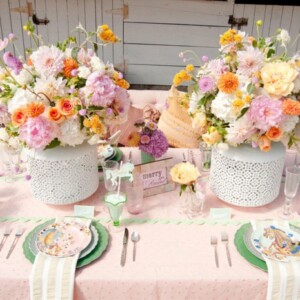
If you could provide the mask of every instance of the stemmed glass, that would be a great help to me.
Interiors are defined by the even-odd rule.
[[[104,201],[108,209],[112,222],[113,223],[109,225],[110,229],[114,232],[117,232],[122,231],[122,226],[120,222],[120,218],[123,210],[124,204],[126,203],[127,199],[126,194],[125,194],[121,192],[118,193],[114,192],[107,192],[104,197]]]
[[[300,181],[300,168],[299,168],[294,165],[293,166],[289,166],[285,168],[286,173],[284,190],[285,200],[284,208],[282,213],[280,213],[280,217],[284,219],[291,219],[293,218],[293,214],[291,208],[291,204],[297,193]]]

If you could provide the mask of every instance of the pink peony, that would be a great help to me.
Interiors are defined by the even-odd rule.
[[[277,127],[281,122],[283,118],[282,109],[282,102],[278,100],[274,100],[264,95],[260,95],[253,100],[250,107],[249,112],[251,121],[253,122],[256,128],[264,132],[274,126]]]
[[[113,101],[115,97],[116,93],[116,87],[112,80],[106,75],[103,75],[103,71],[96,71],[89,76],[86,82],[86,86],[90,94],[92,94],[91,103],[93,105],[101,106],[106,107],[110,105]]]
[[[59,130],[58,124],[51,122],[43,116],[39,116],[35,118],[29,118],[24,125],[20,127],[19,136],[20,140],[25,141],[27,145],[31,148],[39,150],[43,150],[58,134]]]

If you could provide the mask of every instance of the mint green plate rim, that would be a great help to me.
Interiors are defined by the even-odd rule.
[[[250,264],[266,272],[268,271],[267,267],[266,262],[258,258],[249,251],[244,242],[244,235],[251,225],[250,223],[245,223],[247,224],[242,225],[236,232],[234,239],[234,243],[237,249],[241,256],[245,258]]]
[[[99,235],[99,240],[97,244],[93,250],[86,256],[82,258],[77,261],[77,268],[80,268],[86,266],[100,257],[106,249],[108,245],[109,239],[109,235],[107,231],[104,226],[97,222],[93,221],[92,223],[93,225],[96,229]],[[29,243],[33,236],[36,231],[42,229],[45,225],[45,224],[49,223],[49,219],[48,221],[35,227],[26,237],[24,242],[23,243],[23,252],[26,258],[32,263],[34,263],[35,257],[35,256],[31,251],[29,247]],[[55,221],[55,219],[54,219],[50,221]]]

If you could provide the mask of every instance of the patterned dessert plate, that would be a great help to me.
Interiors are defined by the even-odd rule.
[[[79,222],[60,221],[60,222],[53,223],[47,226],[40,231],[37,236],[36,245],[39,251],[43,253],[51,256],[60,257],[69,257],[81,252],[84,249],[90,244],[92,237],[91,231],[89,227]]]
[[[253,231],[251,237],[251,241],[256,250],[262,254],[271,259],[279,261],[288,262],[294,261],[300,259],[300,235],[295,231],[282,227],[273,225],[269,225],[261,229]]]

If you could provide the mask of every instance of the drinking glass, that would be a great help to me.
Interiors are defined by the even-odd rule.
[[[123,207],[127,200],[126,194],[121,192],[117,193],[118,192],[107,192],[104,197],[104,201],[108,209],[112,222],[113,223],[109,225],[113,232],[118,232],[122,230],[122,227],[120,222],[120,218],[122,213]]]
[[[107,160],[102,163],[102,165],[104,178],[104,182],[106,190],[111,192],[116,191],[116,190],[118,186],[118,177],[114,177],[113,174],[119,167],[119,163],[116,161],[111,160]]]
[[[210,171],[211,163],[211,150],[212,152],[211,146],[209,146],[204,142],[200,142],[199,147],[201,154],[201,170],[199,171],[206,172]]]
[[[127,207],[127,211],[131,214],[138,214],[142,211],[143,205],[143,190],[144,190],[143,186],[143,182],[139,172],[133,172],[133,182],[127,182],[126,185],[125,190],[126,188],[127,201],[126,205]]]
[[[293,217],[291,206],[292,202],[296,195],[298,190],[300,179],[300,169],[295,166],[289,166],[284,170],[286,171],[285,184],[284,189],[285,201],[283,211],[280,216],[284,219],[292,219]]]
[[[21,173],[21,169],[20,152],[18,149],[15,149],[5,145],[3,145],[2,148],[3,149],[2,156],[3,168],[4,166],[3,174],[6,176],[5,179],[6,182],[14,182],[17,180],[16,175],[20,173]]]

